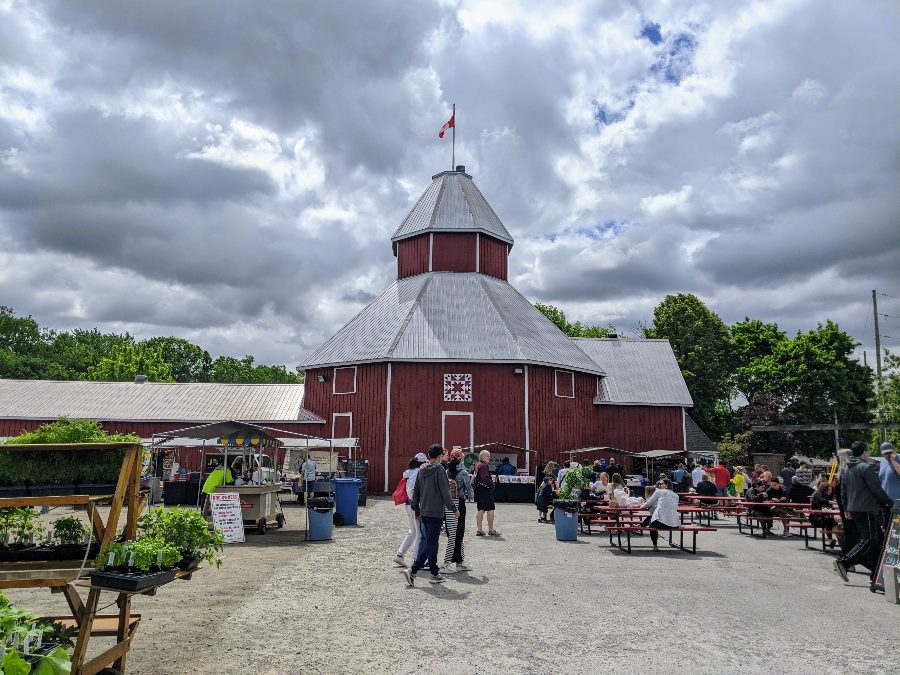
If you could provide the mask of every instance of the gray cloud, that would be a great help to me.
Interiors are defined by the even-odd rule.
[[[696,292],[729,322],[753,315],[793,332],[832,317],[859,339],[871,342],[870,289],[898,296],[898,93],[892,85],[900,51],[892,32],[899,15],[891,3],[702,4],[635,9],[634,3],[572,3],[553,6],[524,2],[513,12],[475,2],[368,3],[193,3],[15,2],[0,13],[0,301],[49,325],[183,336],[219,353],[295,364],[391,282],[396,270],[388,238],[434,174],[450,165],[449,144],[435,137],[453,102],[458,103],[457,155],[517,240],[511,259],[511,279],[529,298],[561,305],[574,319],[628,329],[651,317],[652,307],[668,292]],[[640,34],[651,23],[658,26],[652,40]]]

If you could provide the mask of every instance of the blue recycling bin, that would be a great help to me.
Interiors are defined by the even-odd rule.
[[[560,541],[577,541],[578,531],[578,515],[577,508],[573,511],[563,502],[557,500],[554,504],[554,518],[556,539]]]
[[[357,525],[359,495],[361,480],[356,478],[334,478],[335,490],[336,513],[342,516],[344,525]]]
[[[308,516],[309,520],[308,531],[307,536],[309,540],[318,541],[330,540],[332,538],[333,526],[333,499],[321,498],[313,498],[309,500]]]

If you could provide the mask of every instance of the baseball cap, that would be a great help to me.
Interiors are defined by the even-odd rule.
[[[894,446],[890,442],[885,442],[880,445],[880,451],[882,455],[889,452],[895,452]]]
[[[428,461],[428,460],[425,454],[421,452],[420,452],[415,455],[414,459],[419,462],[424,463]]]

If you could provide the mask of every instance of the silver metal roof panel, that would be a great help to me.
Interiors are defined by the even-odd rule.
[[[302,364],[302,369],[374,361],[455,361],[535,363],[600,374],[602,370],[560,330],[505,281],[476,273],[434,272],[401,279],[387,289]]]
[[[579,338],[572,341],[607,373],[601,384],[601,392],[596,403],[692,406],[693,402],[668,340],[620,339],[613,338],[585,339]]]
[[[453,171],[437,174],[430,185],[416,203],[392,237],[392,242],[427,232],[455,231],[460,232],[482,232],[511,244],[514,240],[468,174]]]
[[[221,420],[322,422],[321,418],[302,408],[304,384],[154,383],[29,380],[0,380],[0,419],[53,419],[63,416],[74,418],[114,421],[215,421]]]

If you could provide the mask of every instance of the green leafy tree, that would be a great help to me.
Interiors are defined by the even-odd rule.
[[[692,294],[669,295],[655,308],[653,325],[643,328],[644,337],[668,339],[670,343],[694,403],[691,415],[702,429],[713,438],[720,438],[724,432],[730,428],[730,404],[732,361],[730,329],[717,314],[709,310],[701,300]]]
[[[758,392],[779,390],[771,378],[775,372],[774,363],[775,353],[789,338],[775,323],[768,324],[756,319],[746,318],[731,327],[731,346],[734,363],[733,382],[735,389],[751,403]]]
[[[289,372],[284,365],[254,365],[254,358],[248,355],[240,359],[223,356],[216,358],[213,362],[210,375],[210,381],[225,383],[302,383],[303,379],[301,375]]]
[[[130,334],[103,333],[95,328],[90,330],[79,329],[58,332],[54,335],[49,347],[51,358],[43,377],[50,379],[68,380],[77,379],[86,379],[89,369],[97,364],[124,344],[134,342]]]
[[[49,363],[49,350],[48,345],[53,333],[42,329],[32,317],[18,317],[13,309],[5,306],[0,306],[0,377],[14,379],[42,379]]]
[[[535,303],[535,307],[566,334],[571,337],[596,338],[606,337],[609,333],[614,333],[617,331],[612,326],[604,327],[593,325],[584,325],[579,321],[572,323],[569,322],[564,312],[555,306],[539,303]]]
[[[879,410],[878,421],[896,422],[900,421],[900,358],[885,348],[882,363],[882,378],[879,384],[876,408]],[[892,443],[896,448],[900,443],[900,429],[888,429],[886,433],[886,440]],[[876,449],[882,441],[881,432],[873,429],[870,440],[870,445]]]
[[[87,374],[87,379],[105,381],[134,381],[135,377],[140,374],[147,376],[150,381],[161,382],[173,382],[171,365],[164,360],[160,349],[141,343],[135,344],[127,342],[116,347],[111,354],[101,359],[97,365],[90,368]]]
[[[212,362],[210,354],[199,346],[181,338],[171,337],[154,337],[140,343],[154,349],[158,349],[162,357],[171,367],[171,374],[176,382],[204,382],[209,381]]]

